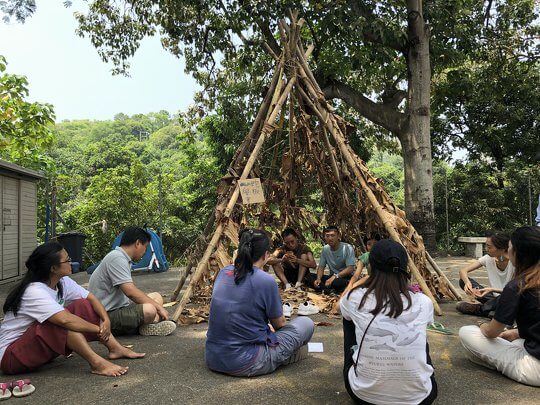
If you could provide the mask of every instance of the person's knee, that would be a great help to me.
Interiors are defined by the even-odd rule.
[[[284,271],[283,267],[281,263],[276,263],[272,265],[272,266],[274,273],[278,272],[283,273]]]
[[[93,310],[93,308],[90,302],[86,299],[78,299],[73,301],[65,308],[67,309],[71,312],[73,313],[77,311],[78,310]]]
[[[146,295],[155,301],[160,305],[163,305],[163,298],[160,293],[156,292],[152,292]]]
[[[91,302],[86,299],[79,299],[70,303],[66,308],[69,312],[89,322],[94,324],[98,323],[100,319],[92,305]]]
[[[476,342],[479,338],[482,339],[483,335],[479,327],[474,325],[468,325],[460,328],[459,333],[459,337],[461,342],[463,346],[467,348],[474,347]]]
[[[310,339],[314,332],[315,326],[313,320],[308,317],[298,317],[289,322],[296,330],[304,339],[303,339],[306,343]]]
[[[157,316],[157,310],[154,305],[146,303],[144,304],[143,304],[144,324],[148,324],[154,322]]]

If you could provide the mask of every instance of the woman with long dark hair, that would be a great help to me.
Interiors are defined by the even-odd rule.
[[[499,299],[499,304],[491,321],[484,323],[479,327],[475,325],[465,326],[460,329],[459,335],[468,357],[473,362],[497,370],[506,376],[521,383],[534,386],[540,386],[540,227],[531,226],[518,228],[510,237],[509,256],[516,269],[513,280],[509,282],[503,290]],[[515,321],[517,329],[505,330],[505,325],[513,325]]]
[[[459,273],[460,275],[459,285],[466,293],[478,301],[478,303],[471,303],[464,301],[458,302],[456,309],[460,312],[466,314],[487,317],[492,317],[499,300],[500,294],[507,283],[513,278],[514,272],[514,267],[508,258],[509,236],[501,233],[493,233],[488,236],[486,240],[486,248],[487,254],[474,261],[461,269]],[[468,273],[485,266],[489,281],[491,287],[485,287],[472,278],[469,277]]]
[[[437,396],[437,389],[427,343],[426,327],[433,321],[433,305],[429,298],[421,293],[413,293],[408,288],[410,275],[407,270],[408,255],[402,245],[391,240],[386,239],[376,242],[370,253],[369,261],[371,274],[365,282],[359,282],[339,301],[343,318],[344,342],[344,378],[346,389],[356,404],[431,404]]]
[[[241,230],[238,252],[234,264],[221,270],[215,280],[211,303],[205,353],[207,366],[212,370],[235,376],[253,376],[271,373],[279,366],[296,362],[307,355],[306,345],[314,331],[313,321],[306,317],[299,317],[287,322],[283,314],[283,308],[277,284],[273,277],[262,270],[270,255],[270,240],[264,231],[253,229]]]
[[[34,370],[60,355],[67,355],[73,351],[77,353],[89,363],[92,373],[108,376],[119,376],[127,373],[128,369],[108,361],[121,358],[141,358],[145,353],[136,353],[121,345],[110,333],[110,321],[105,309],[98,299],[67,276],[71,274],[71,261],[65,249],[58,242],[50,242],[38,246],[26,261],[27,272],[24,277],[9,294],[3,306],[5,316],[0,328],[0,369],[6,374],[18,374]],[[87,342],[98,340],[109,349],[108,360],[104,359],[93,351]]]

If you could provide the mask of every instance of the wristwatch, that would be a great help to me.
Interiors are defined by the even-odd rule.
[[[339,273],[337,273],[333,276],[335,276],[335,278],[340,278],[339,275]]]

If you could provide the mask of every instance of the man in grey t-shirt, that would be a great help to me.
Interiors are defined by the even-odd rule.
[[[134,285],[131,275],[131,262],[140,260],[144,255],[150,240],[150,235],[143,228],[131,227],[125,229],[120,242],[120,246],[107,254],[91,276],[88,289],[101,301],[108,313],[111,321],[111,329],[115,335],[123,335],[139,333],[145,335],[167,335],[176,329],[176,324],[168,319],[168,313],[163,306],[163,299],[159,293],[154,292],[147,295]]]
[[[341,235],[339,229],[335,226],[329,226],[323,231],[326,244],[323,248],[316,275],[310,274],[308,282],[312,287],[318,290],[333,290],[336,292],[341,292],[346,288],[353,273],[356,260],[354,249],[350,244],[341,241]],[[324,271],[327,266],[331,275],[324,275]]]

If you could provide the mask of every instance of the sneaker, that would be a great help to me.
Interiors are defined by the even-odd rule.
[[[306,343],[299,348],[295,351],[293,353],[282,365],[287,365],[295,363],[308,357],[308,348]]]
[[[284,290],[288,290],[292,288],[291,284],[290,283],[286,283],[285,286]]]
[[[479,316],[482,316],[482,304],[477,304],[471,303],[464,301],[459,301],[456,306],[456,310],[464,314]]]
[[[167,320],[159,322],[148,324],[139,327],[139,334],[146,336],[166,336],[171,334],[176,328],[176,323]]]
[[[298,311],[298,315],[306,315],[304,316],[313,315],[319,313],[319,308],[311,303],[307,301],[300,305],[299,306]]]
[[[292,314],[293,309],[291,305],[288,303],[284,303],[283,306],[283,314],[286,318],[290,318]]]
[[[296,282],[295,286],[293,287],[298,288],[302,287],[303,283],[301,282]]]

